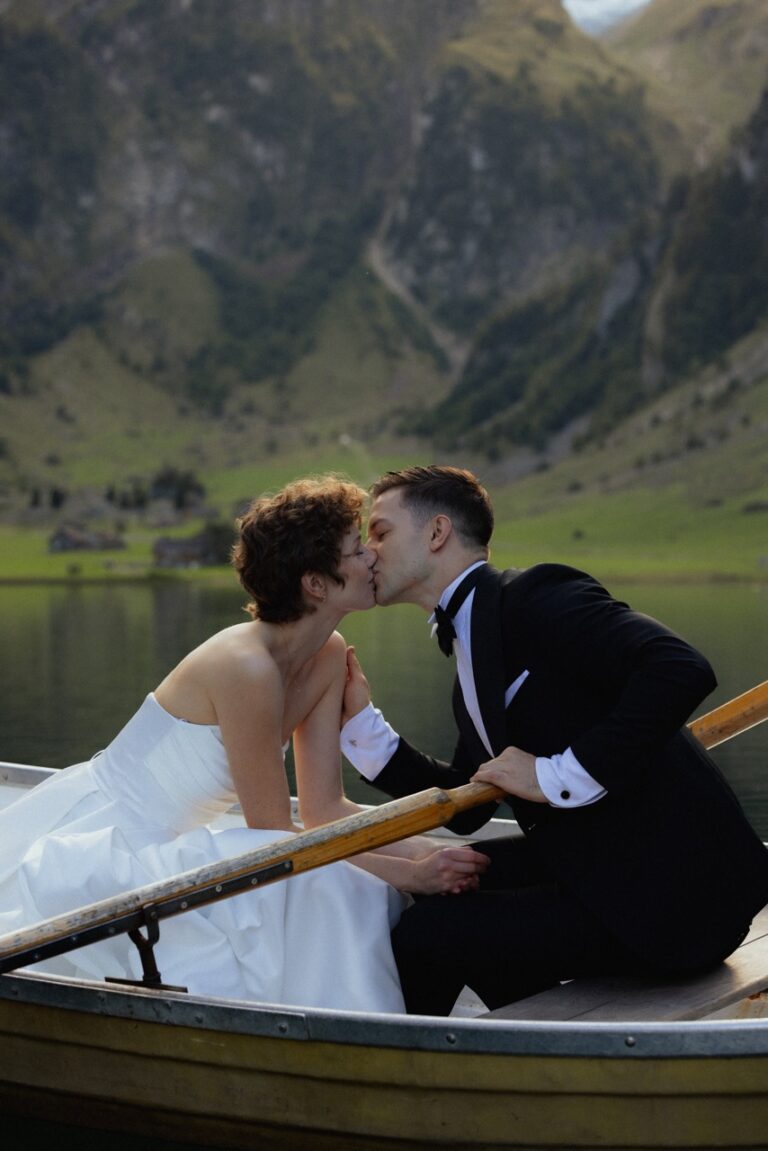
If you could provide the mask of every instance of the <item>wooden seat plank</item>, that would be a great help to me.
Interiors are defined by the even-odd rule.
[[[749,935],[733,955],[717,968],[697,976],[662,980],[638,976],[618,976],[578,979],[489,1012],[481,1017],[489,1019],[606,1022],[629,1021],[669,1021],[699,1019],[758,993],[768,988],[768,909],[763,909],[753,922]]]

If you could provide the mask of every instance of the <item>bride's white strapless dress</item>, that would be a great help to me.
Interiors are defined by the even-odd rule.
[[[0,812],[0,935],[113,895],[257,848],[289,833],[211,824],[237,801],[219,728],[188,723],[167,713],[151,694],[106,750],[87,762],[61,770]],[[155,954],[164,983],[186,985],[190,993],[331,1009],[397,1012],[405,1010],[388,934],[403,907],[403,897],[384,882],[348,862],[338,862],[163,921]],[[37,964],[29,970],[91,978],[141,978],[141,964],[135,947],[124,934]]]

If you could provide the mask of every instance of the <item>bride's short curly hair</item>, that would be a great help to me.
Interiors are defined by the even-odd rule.
[[[360,525],[367,495],[364,489],[337,476],[327,475],[293,481],[277,493],[256,498],[238,522],[239,538],[233,547],[232,562],[243,586],[252,598],[246,609],[255,618],[265,622],[282,623],[299,619],[313,609],[307,605],[302,592],[301,579],[308,572],[323,574],[341,585],[345,582],[339,572],[343,538],[350,529]]]

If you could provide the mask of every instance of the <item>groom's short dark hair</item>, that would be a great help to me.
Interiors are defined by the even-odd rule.
[[[490,498],[486,490],[470,471],[450,466],[431,465],[411,467],[385,473],[371,487],[370,492],[374,499],[388,490],[401,489],[403,504],[417,514],[426,518],[441,513],[450,516],[461,538],[467,543],[487,547],[493,531],[494,519]]]

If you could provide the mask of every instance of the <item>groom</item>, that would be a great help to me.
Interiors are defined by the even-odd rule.
[[[738,946],[757,911],[768,901],[768,854],[712,760],[685,728],[685,721],[716,684],[705,658],[658,622],[613,599],[601,585],[584,573],[556,563],[500,572],[487,564],[494,519],[488,495],[471,472],[434,465],[387,473],[373,486],[368,543],[375,552],[376,593],[379,604],[416,603],[435,619],[440,647],[457,662],[453,706],[459,737],[451,763],[440,762],[408,745],[371,705],[366,680],[351,652],[341,749],[364,778],[396,798],[432,786],[453,787],[476,779],[504,789],[524,836],[482,845],[492,862],[475,891],[461,896],[419,898],[403,915],[392,938],[409,1012],[446,1015],[466,983],[492,1008],[576,976],[626,972],[689,973],[717,964]],[[462,814],[451,826],[466,834],[494,814],[489,806]]]

